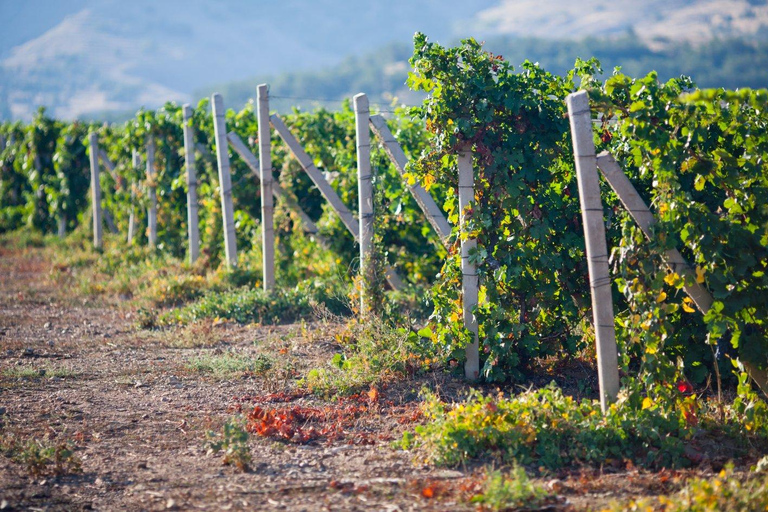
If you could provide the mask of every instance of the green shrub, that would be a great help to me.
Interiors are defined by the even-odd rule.
[[[187,323],[206,318],[215,318],[233,320],[240,323],[262,323],[266,324],[289,323],[302,318],[311,317],[318,308],[324,309],[335,315],[345,315],[350,313],[346,298],[346,292],[340,284],[332,282],[325,282],[318,280],[309,281],[290,289],[277,289],[271,292],[247,287],[229,291],[217,292],[210,292],[197,301],[182,308],[168,312],[161,317],[162,323]]]
[[[527,391],[511,398],[484,396],[474,390],[465,402],[451,406],[428,394],[424,406],[427,422],[404,436],[402,444],[404,448],[417,447],[429,460],[438,464],[454,466],[474,458],[491,457],[506,463],[533,464],[554,469],[570,464],[600,465],[612,461],[619,463],[629,459],[639,466],[652,467],[685,466],[690,462],[684,456],[685,442],[692,438],[697,426],[720,431],[719,435],[744,444],[755,427],[768,418],[763,401],[749,402],[760,418],[748,424],[737,412],[738,407],[727,408],[734,415],[725,421],[718,420],[719,407],[688,396],[675,404],[657,403],[625,389],[604,416],[597,400],[574,400],[552,384],[546,388]],[[757,438],[765,439],[768,431],[762,426]]]

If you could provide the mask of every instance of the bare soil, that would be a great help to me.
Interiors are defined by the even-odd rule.
[[[413,426],[416,392],[423,382],[407,382],[372,399],[361,396],[362,412],[334,434],[302,445],[253,435],[248,440],[253,460],[247,473],[222,464],[221,456],[206,453],[206,431],[216,431],[240,409],[246,413],[258,404],[276,407],[310,407],[328,410],[346,406],[336,401],[324,401],[310,395],[294,394],[297,379],[312,367],[326,364],[334,351],[333,329],[325,324],[265,326],[214,323],[166,331],[147,331],[136,328],[136,313],[127,305],[82,296],[57,286],[48,278],[51,267],[39,250],[0,249],[0,433],[7,438],[73,441],[83,472],[50,477],[33,477],[25,466],[0,455],[0,509],[9,510],[342,510],[474,510],[475,506],[462,501],[462,491],[477,482],[478,467],[450,470],[417,463],[413,454],[393,448],[391,441]],[[655,473],[609,469],[569,471],[554,481],[544,480],[563,498],[549,510],[598,508],[616,497],[656,495],[674,491],[689,474],[705,475],[708,471]],[[224,379],[191,370],[188,362],[201,354],[227,351],[249,354],[270,354],[282,362],[263,374]],[[456,386],[448,376],[429,376],[432,386]]]

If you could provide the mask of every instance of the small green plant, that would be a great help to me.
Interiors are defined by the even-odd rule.
[[[61,441],[51,442],[34,439],[30,439],[25,442],[5,436],[0,443],[0,448],[11,460],[25,466],[32,477],[55,476],[66,474],[81,472],[81,461],[74,453],[74,447],[70,441]]]
[[[209,454],[217,454],[223,451],[223,465],[231,465],[242,471],[247,471],[251,461],[251,456],[248,443],[249,435],[244,426],[244,421],[240,418],[233,418],[224,423],[221,432],[208,431],[206,435],[207,440],[206,445]]]
[[[507,474],[497,471],[488,474],[483,486],[482,492],[472,498],[471,502],[479,504],[481,510],[488,511],[503,511],[521,508],[536,508],[548,504],[554,497],[550,492],[530,480],[524,468],[515,465],[512,470]]]
[[[227,379],[255,375],[264,375],[272,368],[274,363],[272,359],[264,355],[258,355],[254,357],[243,354],[239,354],[232,352],[226,352],[222,354],[205,354],[192,358],[187,365],[187,368],[197,373],[208,374],[220,379]]]

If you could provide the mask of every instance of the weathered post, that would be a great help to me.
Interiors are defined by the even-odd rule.
[[[188,219],[189,255],[190,264],[193,264],[197,259],[199,255],[199,232],[198,213],[197,182],[195,160],[194,133],[191,125],[193,112],[189,103],[183,106],[183,128],[185,159],[188,189],[187,193]]]
[[[58,237],[60,238],[64,238],[66,234],[66,230],[67,220],[65,212],[61,212],[59,218],[57,219],[58,225]]]
[[[94,132],[89,133],[90,155],[91,179],[92,208],[93,226],[93,242],[95,248],[99,249],[103,248],[102,227],[101,193],[100,184],[100,174],[98,158],[99,149],[98,148],[98,135]]]
[[[149,194],[150,204],[148,210],[148,243],[150,248],[155,248],[157,241],[157,202],[155,165],[155,146],[153,136],[149,134],[146,145],[146,173],[149,184]]]
[[[413,197],[424,213],[427,219],[445,245],[451,234],[451,226],[429,193],[417,181],[407,185]],[[373,131],[379,138],[386,153],[400,175],[404,176],[407,162],[407,158],[402,148],[388,127],[384,118],[379,115],[372,115],[370,119],[370,125]]]
[[[466,238],[467,224],[466,213],[474,202],[474,183],[472,153],[471,147],[465,147],[458,155],[458,183],[460,218],[461,244],[462,300],[464,326],[473,334],[473,341],[466,348],[465,377],[473,381],[479,377],[479,353],[478,324],[474,312],[478,302],[478,277],[476,265],[470,261],[470,251],[476,250],[477,244],[475,239]]]
[[[614,316],[603,210],[601,199],[589,101],[587,91],[580,91],[567,97],[567,103],[574,151],[576,170],[585,236],[595,333],[601,406],[604,413],[610,404],[616,400],[619,389],[618,360],[615,336]]]
[[[212,104],[219,180],[222,208],[226,262],[229,268],[235,267],[237,263],[236,235],[234,221],[234,213],[232,197],[232,190],[230,172],[230,164],[228,154],[228,143],[226,129],[226,113],[224,108],[222,96],[217,93],[212,96]]]
[[[282,120],[276,113],[269,117],[273,127],[321,193],[329,203],[357,242],[359,239],[359,224],[321,173]],[[392,267],[385,266],[386,279],[395,291],[404,289],[404,284]]]
[[[132,243],[135,235],[136,221],[136,210],[135,203],[136,189],[137,185],[135,179],[131,184],[131,192],[130,196],[131,200],[131,208],[129,216],[128,230],[127,241],[129,245]],[[140,167],[140,155],[134,148],[132,151],[132,166],[137,171]]]
[[[373,236],[374,232],[373,187],[370,157],[369,102],[366,95],[362,93],[353,97],[355,117],[358,183],[359,195],[359,233],[361,292],[360,299],[360,311],[361,317],[367,316],[370,308],[368,301],[375,276],[372,261]]]
[[[271,154],[271,133],[269,115],[269,107],[268,88],[267,84],[260,84],[257,89],[258,136],[259,144],[259,169],[261,200],[262,226],[263,281],[263,287],[265,291],[273,290],[275,283],[274,242],[274,226],[273,215],[274,205]]]

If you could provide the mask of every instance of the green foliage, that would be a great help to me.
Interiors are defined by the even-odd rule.
[[[703,380],[707,373],[704,365],[713,360],[705,339],[718,346],[718,358],[722,358],[729,344],[737,350],[740,358],[764,371],[768,366],[767,302],[768,292],[768,209],[764,208],[768,191],[768,178],[762,162],[768,148],[766,133],[768,94],[764,91],[693,90],[692,82],[684,77],[661,84],[654,73],[636,80],[617,72],[601,88],[592,90],[593,103],[604,119],[600,144],[610,149],[645,198],[654,205],[657,221],[650,244],[626,213],[618,216],[622,235],[614,256],[619,288],[627,299],[629,308],[619,319],[624,342],[623,363],[627,367],[631,355],[641,358],[649,382],[674,382],[676,370],[682,369],[697,382]],[[685,283],[682,276],[666,269],[658,255],[676,246],[695,267],[695,279],[709,290],[715,300],[703,321],[682,289]]]
[[[601,465],[608,462],[630,460],[637,465],[654,468],[686,465],[688,461],[684,456],[685,443],[694,435],[696,425],[723,432],[731,441],[744,443],[753,434],[764,440],[768,434],[764,422],[768,417],[764,406],[756,409],[759,420],[743,421],[743,405],[736,405],[728,411],[729,419],[719,420],[720,406],[703,402],[690,397],[673,403],[657,402],[632,392],[623,391],[618,400],[602,415],[598,401],[586,400],[578,402],[552,385],[546,388],[524,392],[511,398],[483,396],[474,391],[465,402],[450,406],[427,393],[424,407],[427,421],[403,438],[403,448],[417,447],[431,462],[451,466],[459,465],[470,459],[491,457],[505,463],[534,464],[552,469],[571,464]]]
[[[64,441],[50,442],[31,438],[24,442],[11,437],[4,436],[0,441],[0,450],[13,461],[25,466],[30,475],[34,477],[55,476],[81,472],[81,462],[74,452],[74,448],[70,442]]]
[[[227,421],[222,427],[221,432],[216,432],[210,431],[206,433],[208,454],[216,454],[223,451],[223,458],[222,460],[224,465],[231,465],[242,471],[248,471],[251,460],[250,449],[248,443],[249,435],[246,429],[242,418],[234,418]]]
[[[469,256],[477,265],[481,283],[480,302],[477,311],[484,362],[481,374],[488,380],[501,380],[518,373],[530,359],[564,350],[573,353],[581,344],[577,331],[586,314],[586,270],[573,165],[564,99],[573,88],[572,73],[566,78],[553,75],[527,61],[516,74],[508,62],[483,50],[480,44],[469,38],[456,48],[443,48],[417,33],[412,64],[415,72],[408,78],[412,88],[429,93],[423,107],[413,111],[426,119],[430,147],[410,169],[428,187],[433,181],[455,190],[457,186],[456,154],[472,150],[475,173],[475,202],[466,213],[466,238],[476,238],[479,246]],[[435,309],[431,322],[438,341],[461,357],[459,350],[470,340],[461,320],[460,253],[453,248],[433,290]],[[458,224],[459,210],[455,194],[446,198],[445,207],[453,224]]]

